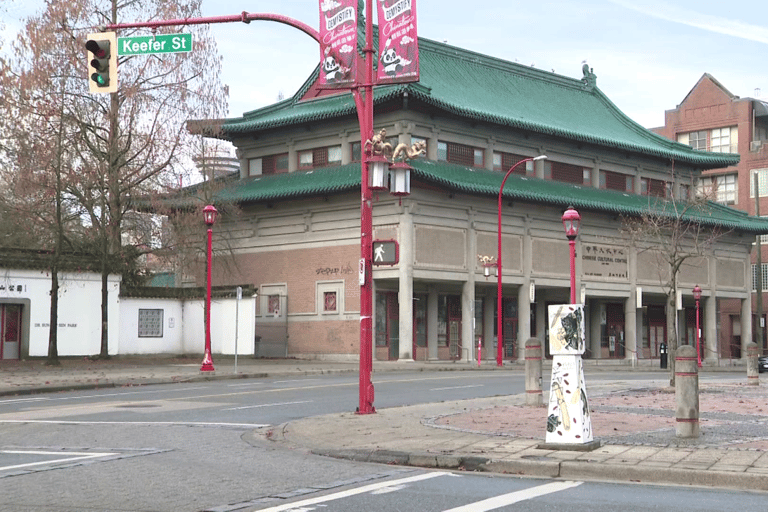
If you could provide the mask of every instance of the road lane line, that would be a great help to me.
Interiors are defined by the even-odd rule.
[[[464,389],[471,388],[484,387],[483,383],[477,385],[455,386],[451,387],[433,388],[429,390],[432,391],[441,391],[445,390]]]
[[[260,512],[277,512],[298,509],[302,507],[314,505],[370,492],[389,487],[421,481],[450,474],[446,472],[430,472],[414,476],[400,479],[381,482],[339,492],[328,495],[285,504],[278,506],[260,510]]]
[[[222,427],[250,429],[267,427],[271,424],[230,423],[200,422],[159,422],[137,421],[78,421],[56,420],[0,420],[0,424],[42,424],[65,425],[131,425],[154,426],[181,426],[204,427]]]
[[[238,410],[267,407],[282,406],[300,404],[311,403],[314,401],[295,401],[293,402],[271,403],[267,404],[253,405],[247,406],[243,406],[221,409],[225,411]]]
[[[583,482],[566,481],[564,482],[554,482],[491,498],[444,511],[445,512],[483,512],[496,509],[519,502],[543,496],[549,494],[565,490],[581,485]]]
[[[0,471],[4,471],[35,466],[46,465],[85,460],[90,459],[115,455],[115,453],[107,452],[102,453],[84,452],[54,452],[30,450],[29,451],[15,450],[0,450],[0,452],[5,454],[58,455],[65,453],[71,456],[65,458],[48,460],[30,463],[26,463],[9,466],[4,466],[0,467]]]

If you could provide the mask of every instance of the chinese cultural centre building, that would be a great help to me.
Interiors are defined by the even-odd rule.
[[[595,74],[585,66],[582,79],[571,78],[420,38],[420,82],[374,88],[374,126],[392,146],[426,142],[426,156],[410,160],[410,195],[392,196],[386,190],[373,193],[373,240],[398,242],[398,264],[374,266],[374,357],[378,360],[470,360],[476,357],[478,343],[482,342],[482,359],[494,358],[500,342],[505,360],[522,361],[525,341],[533,336],[546,340],[546,305],[569,303],[569,249],[560,218],[569,205],[579,210],[582,221],[576,244],[577,299],[586,304],[587,358],[628,360],[657,358],[666,337],[664,267],[659,265],[660,247],[649,242],[630,242],[621,220],[664,209],[690,196],[703,171],[737,165],[738,154],[702,152],[652,133],[625,116],[597,87]],[[214,264],[214,284],[252,283],[257,288],[256,333],[264,342],[284,343],[276,355],[316,358],[357,359],[359,352],[359,298],[361,140],[354,100],[349,92],[321,91],[317,86],[319,67],[293,97],[223,122],[216,132],[206,130],[210,121],[190,122],[191,129],[231,141],[237,148],[241,173],[216,194],[215,204],[236,203],[237,214],[221,215],[214,234],[231,248],[236,264]],[[700,284],[704,363],[720,364],[717,315],[719,300],[738,301],[742,319],[751,316],[750,253],[755,235],[768,233],[768,222],[711,201],[687,214],[687,220],[719,234],[701,255],[687,261],[678,275],[679,309],[693,309],[692,287]],[[496,277],[485,278],[481,257],[497,255],[497,196],[506,171],[521,160],[542,155],[548,158],[520,165],[504,186],[502,212],[503,339],[496,333]],[[681,344],[694,344],[687,314],[678,314]],[[742,340],[749,340],[750,321],[743,321]]]
[[[705,73],[676,108],[665,111],[665,126],[652,129],[656,133],[690,146],[697,150],[724,153],[737,153],[741,156],[739,162],[725,167],[704,171],[699,181],[699,193],[705,193],[715,201],[754,215],[768,215],[768,99],[756,97],[742,98],[731,93],[712,75]],[[742,329],[739,302],[730,300],[720,304],[720,339],[721,355],[739,357],[742,341],[746,335]],[[763,292],[768,291],[768,253],[768,236],[761,236],[761,283]],[[757,251],[753,251],[750,278],[751,291],[758,290]],[[755,340],[764,352],[768,347],[768,337],[764,328],[762,341]],[[758,179],[759,212],[756,207],[754,179],[756,174]],[[754,313],[751,324],[754,334],[758,314]],[[758,312],[756,293],[753,297],[753,311]],[[764,295],[763,309],[768,302]],[[764,310],[759,316],[765,318]]]

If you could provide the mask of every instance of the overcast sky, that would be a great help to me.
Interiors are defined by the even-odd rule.
[[[485,54],[580,79],[582,61],[586,60],[597,75],[597,85],[623,112],[646,128],[664,125],[664,111],[676,107],[704,73],[710,73],[736,96],[756,97],[756,88],[762,88],[762,96],[768,96],[768,3],[763,0],[698,1],[610,0],[515,2],[508,0],[464,2],[453,0],[414,0],[418,3],[418,35]],[[223,82],[230,86],[230,118],[273,103],[281,93],[287,97],[293,95],[313,70],[319,59],[319,46],[308,36],[293,28],[270,22],[254,22],[211,25],[223,59]],[[299,20],[313,27],[319,26],[319,0],[204,0],[204,16],[231,15],[244,11],[282,14]],[[10,23],[28,13],[39,0],[1,0],[11,12],[1,15]]]

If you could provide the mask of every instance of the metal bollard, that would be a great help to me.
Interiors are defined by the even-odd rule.
[[[759,386],[759,374],[758,364],[759,348],[757,344],[753,342],[749,342],[746,344],[747,362],[747,384],[750,385]]]
[[[688,345],[684,345],[675,350],[675,390],[676,412],[676,438],[698,438],[700,434],[699,425],[699,400],[698,377],[697,356],[695,347]]]
[[[526,341],[525,346],[526,406],[543,406],[542,385],[542,346],[541,341],[537,338],[531,338]]]

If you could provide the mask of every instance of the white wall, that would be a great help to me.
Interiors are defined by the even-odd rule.
[[[93,355],[100,353],[101,327],[101,274],[89,272],[81,273],[61,273],[59,280],[59,287],[57,346],[59,356],[67,356]],[[51,279],[47,271],[4,269],[0,277],[0,298],[7,302],[29,300],[29,323],[22,326],[28,333],[28,355],[34,357],[47,357],[49,332]],[[119,331],[120,315],[118,299],[120,276],[110,275],[108,281],[109,353],[114,356],[119,350]]]
[[[148,299],[127,298],[121,300],[120,347],[120,354],[198,354],[203,355],[205,342],[204,313],[204,300]],[[236,298],[214,299],[211,305],[211,354],[235,354],[235,333],[237,329],[238,345],[237,354],[254,354],[255,316],[255,298],[243,296],[238,309]],[[156,338],[138,337],[138,309],[163,309],[163,336]],[[240,325],[235,329],[236,315]]]

